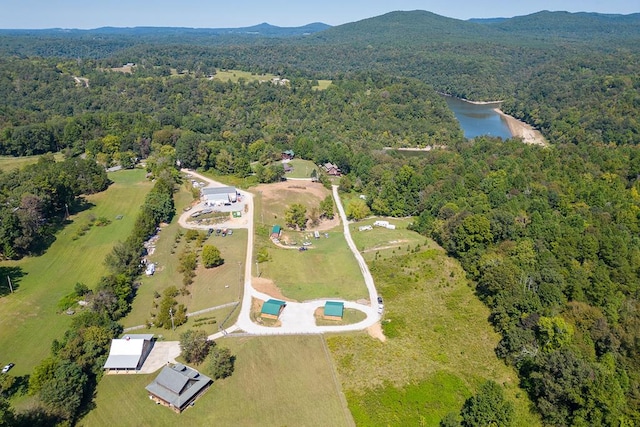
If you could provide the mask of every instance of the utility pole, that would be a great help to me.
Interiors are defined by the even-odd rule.
[[[173,312],[172,308],[170,308],[169,311],[170,316],[172,325],[172,330],[176,331],[175,330],[175,326],[174,323]]]
[[[7,276],[8,283],[10,288],[11,293],[15,292],[13,290],[13,289],[11,280],[9,276]]]
[[[259,266],[259,265],[258,261],[256,261],[257,277],[260,277]]]

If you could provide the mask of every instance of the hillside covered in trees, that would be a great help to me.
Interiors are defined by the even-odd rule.
[[[436,240],[461,263],[491,313],[491,321],[502,338],[496,354],[515,367],[544,422],[550,425],[632,425],[640,423],[640,148],[640,15],[616,16],[543,12],[525,17],[483,22],[458,21],[418,11],[393,13],[299,37],[240,37],[236,35],[213,42],[197,37],[172,37],[178,33],[148,32],[143,42],[117,31],[95,43],[87,43],[86,34],[64,36],[0,33],[1,154],[24,155],[63,151],[69,160],[60,169],[46,158],[30,169],[0,176],[3,257],[14,257],[37,250],[32,243],[45,222],[24,216],[31,205],[60,217],[62,207],[83,192],[102,189],[107,182],[90,164],[131,166],[145,157],[152,169],[158,161],[248,178],[288,149],[317,163],[330,161],[342,168],[341,190],[363,193],[374,215],[414,217],[413,229]],[[546,149],[486,137],[467,141],[437,91],[477,100],[505,100],[502,109],[541,129],[552,146]],[[242,80],[235,84],[207,78],[221,68],[237,68],[255,72],[271,72],[291,79],[286,86]],[[43,175],[63,176],[61,171],[93,177],[90,189],[48,179],[48,187],[38,187]],[[382,148],[440,145],[440,149],[416,155]],[[130,74],[111,70],[129,61],[137,64]],[[325,90],[317,90],[314,83],[320,77],[334,80]]]

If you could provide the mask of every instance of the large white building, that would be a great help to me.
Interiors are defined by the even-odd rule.
[[[206,205],[211,206],[222,205],[226,203],[235,203],[237,200],[237,191],[235,187],[209,187],[201,189],[201,199]]]
[[[113,339],[107,361],[105,362],[104,369],[109,370],[139,370],[153,347],[153,334],[131,334],[119,339]]]

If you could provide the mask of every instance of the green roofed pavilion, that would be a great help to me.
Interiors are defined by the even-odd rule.
[[[279,238],[281,233],[281,227],[278,225],[274,225],[272,228],[271,233],[271,237],[274,238]]]
[[[277,319],[283,309],[287,305],[284,301],[273,299],[269,299],[263,304],[261,312],[261,316],[268,318]]]
[[[343,318],[344,308],[344,302],[326,301],[324,308],[324,317],[330,319],[339,320]]]

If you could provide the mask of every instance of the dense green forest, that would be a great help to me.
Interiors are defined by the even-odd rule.
[[[414,217],[413,229],[438,241],[450,254],[460,260],[483,302],[491,309],[491,321],[502,338],[496,354],[515,367],[544,422],[550,425],[640,425],[640,148],[640,33],[639,16],[548,13],[482,23],[457,21],[424,12],[394,13],[322,31],[306,37],[266,38],[234,37],[213,42],[203,37],[171,38],[172,33],[148,33],[140,43],[135,35],[113,34],[89,44],[85,34],[64,36],[0,33],[0,154],[23,155],[62,151],[69,160],[58,167],[49,156],[30,168],[0,176],[1,252],[6,259],[42,250],[33,244],[80,194],[103,189],[107,180],[95,165],[132,167],[141,158],[160,179],[161,204],[143,208],[143,233],[117,247],[110,259],[115,271],[99,285],[110,305],[96,309],[101,320],[87,320],[113,331],[111,323],[127,311],[137,267],[133,263],[142,241],[159,220],[172,214],[170,168],[178,159],[181,165],[267,181],[280,175],[264,172],[285,148],[317,163],[330,161],[342,168],[341,190],[366,194],[368,207],[376,215]],[[477,100],[504,99],[503,109],[539,128],[552,145],[546,149],[486,137],[465,141],[455,119],[435,90]],[[95,361],[105,350],[97,350],[89,361],[71,356],[61,359],[76,333],[72,331],[52,352],[57,364],[42,367],[50,381],[71,371],[95,382]],[[218,68],[235,68],[256,72],[271,72],[291,79],[289,86],[254,81],[226,82],[207,78]],[[415,155],[382,148],[437,145],[441,148]],[[326,90],[315,90],[314,81],[320,77],[334,80]],[[131,74],[110,70],[127,62],[137,63]],[[79,405],[62,417],[74,420]],[[37,205],[40,216],[26,216]],[[81,184],[68,177],[85,176]]]

